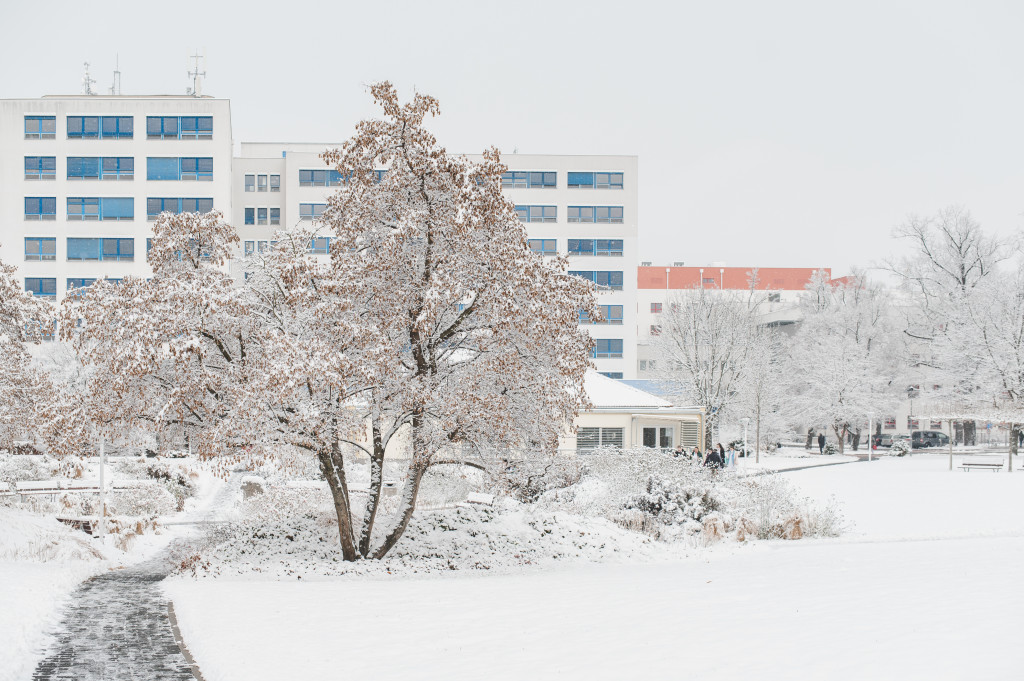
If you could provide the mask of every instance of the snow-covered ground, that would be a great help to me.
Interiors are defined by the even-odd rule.
[[[948,472],[942,455],[921,455],[785,473],[806,494],[821,500],[834,495],[844,506],[851,531],[837,539],[722,544],[671,563],[552,566],[495,574],[486,572],[280,581],[255,576],[166,582],[187,642],[208,681],[279,679],[335,679],[341,674],[374,679],[663,678],[738,679],[1007,679],[1020,677],[1019,625],[1024,593],[1002,575],[1024,559],[1024,475]]]

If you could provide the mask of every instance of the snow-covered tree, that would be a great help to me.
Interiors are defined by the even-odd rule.
[[[794,416],[798,422],[831,428],[843,452],[847,434],[852,434],[856,444],[868,419],[889,412],[898,401],[901,388],[902,354],[886,291],[857,272],[841,281],[832,281],[824,270],[815,273],[801,298],[802,322],[793,340],[789,369],[791,401]]]
[[[748,369],[749,362],[758,333],[758,316],[764,299],[753,291],[748,295],[716,289],[697,288],[679,293],[671,299],[662,315],[661,331],[655,340],[661,376],[667,382],[680,386],[685,395],[697,405],[704,407],[706,415],[705,448],[711,448],[714,429],[726,416],[727,410],[735,403]]]
[[[384,107],[384,120],[360,122],[355,138],[326,156],[348,181],[332,200],[324,222],[282,232],[273,250],[245,262],[246,280],[235,283],[224,268],[239,238],[217,213],[160,216],[149,256],[153,278],[98,283],[65,300],[62,333],[104,380],[89,382],[89,416],[111,431],[140,426],[163,432],[184,432],[204,455],[262,462],[284,446],[305,451],[317,459],[333,497],[343,558],[383,557],[401,536],[412,515],[423,474],[439,458],[465,448],[528,446],[551,449],[584,400],[582,385],[592,341],[576,324],[579,309],[596,315],[592,286],[567,274],[564,259],[547,264],[528,248],[525,230],[501,192],[502,166],[496,152],[488,152],[482,165],[448,155],[422,125],[425,115],[437,113],[437,102],[423,95],[402,106],[389,83],[373,86],[374,98]],[[384,451],[406,446],[410,463],[398,513],[373,542],[380,497]],[[371,489],[365,509],[353,506],[346,474],[346,446],[363,449],[371,456]],[[311,238],[331,238],[329,262],[308,255]]]
[[[758,458],[766,443],[777,442],[787,428],[789,420],[787,380],[789,343],[787,336],[774,327],[763,325],[755,328],[750,341],[745,375],[738,385],[738,399],[734,413],[752,419],[754,428],[754,447]]]

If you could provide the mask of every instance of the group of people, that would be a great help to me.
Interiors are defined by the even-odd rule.
[[[677,446],[674,452],[675,457],[687,456],[693,461],[697,462],[706,467],[713,469],[731,468],[736,466],[736,462],[737,450],[731,445],[726,449],[720,442],[703,452],[696,446],[688,454],[682,445]]]

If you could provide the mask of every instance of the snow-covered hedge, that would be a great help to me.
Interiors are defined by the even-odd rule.
[[[894,440],[889,452],[890,456],[902,457],[908,454],[911,450],[911,443],[905,439],[898,439]]]

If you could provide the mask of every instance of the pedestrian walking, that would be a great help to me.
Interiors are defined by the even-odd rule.
[[[817,439],[818,444],[819,448],[819,453],[823,453],[824,448],[826,440],[824,433],[819,433]]]
[[[713,470],[716,470],[722,468],[723,462],[718,450],[713,447],[708,450],[708,452],[704,459],[703,465]]]

